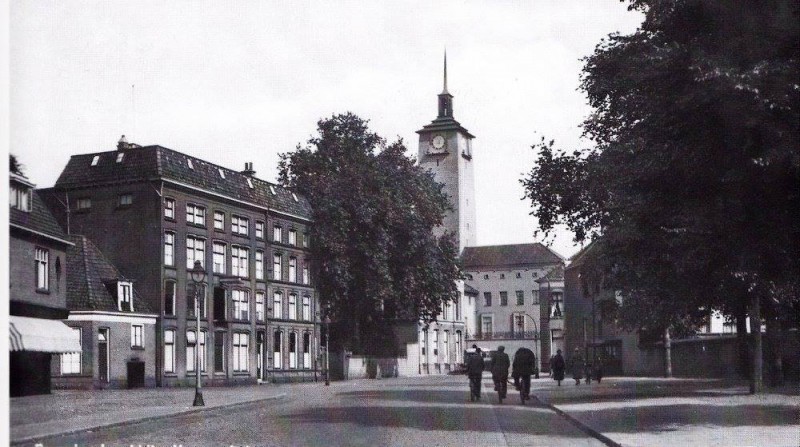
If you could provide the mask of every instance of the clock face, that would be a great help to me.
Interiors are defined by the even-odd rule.
[[[433,138],[432,142],[432,146],[436,149],[441,149],[444,147],[445,141],[444,137],[441,135],[437,135]]]

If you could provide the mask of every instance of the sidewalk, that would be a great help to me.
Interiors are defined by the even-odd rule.
[[[226,387],[206,387],[202,391],[206,407],[193,407],[194,388],[150,388],[115,390],[55,390],[52,394],[11,398],[9,411],[11,444],[17,444],[55,435],[78,432],[166,416],[193,412],[256,401],[282,398],[286,393],[278,386],[265,384],[261,385]]]
[[[612,378],[588,385],[583,382],[578,387],[569,377],[559,388],[554,381],[543,378],[532,383],[532,393],[543,403],[549,405],[591,434],[611,445],[636,446],[722,445],[727,446],[759,445],[782,446],[800,446],[800,391],[796,383],[777,389],[768,389],[766,394],[750,395],[747,382],[742,381],[695,379],[632,378]]]

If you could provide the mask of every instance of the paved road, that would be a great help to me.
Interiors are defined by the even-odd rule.
[[[283,399],[247,404],[161,419],[155,422],[138,423],[92,432],[86,432],[44,440],[42,445],[155,445],[159,446],[232,445],[316,445],[320,446],[385,445],[409,446],[432,445],[490,445],[494,446],[517,445],[603,445],[548,408],[530,403],[521,406],[518,397],[513,394],[500,406],[487,375],[484,382],[484,398],[479,402],[469,403],[466,378],[462,376],[433,377],[332,383],[329,388],[322,385],[310,387],[284,387],[290,393]]]

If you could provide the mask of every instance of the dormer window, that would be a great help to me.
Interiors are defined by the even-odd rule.
[[[191,159],[187,159],[187,164],[189,168],[189,169],[194,170],[194,166],[192,161]]]
[[[95,166],[98,164],[100,157],[99,155],[95,155],[92,160],[91,162],[91,166]]]
[[[31,189],[22,185],[12,185],[10,193],[10,206],[21,211],[30,212],[31,208]]]
[[[276,191],[274,187],[275,186],[270,185],[269,188],[272,195],[276,195]]]
[[[222,168],[218,168],[218,171],[221,178],[224,179],[226,178],[224,172]]]
[[[133,311],[132,298],[132,283],[128,281],[117,281],[117,289],[118,311],[124,311],[131,312]]]
[[[293,191],[292,196],[294,201],[297,202],[299,201],[297,196]]]
[[[123,152],[119,152],[116,159],[116,163],[120,163],[123,161],[125,153]]]
[[[253,190],[254,186],[252,182],[251,179],[247,178],[246,180],[248,185],[251,190],[252,188]]]

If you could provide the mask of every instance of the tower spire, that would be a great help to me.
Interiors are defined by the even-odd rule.
[[[443,90],[442,94],[449,94],[448,90],[447,89],[447,64],[446,49],[445,47],[444,54],[444,75]]]

